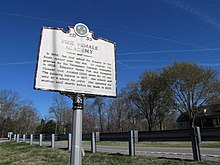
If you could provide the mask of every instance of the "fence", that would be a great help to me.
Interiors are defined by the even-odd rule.
[[[93,153],[96,152],[96,142],[101,141],[106,141],[129,142],[129,155],[131,156],[135,156],[135,143],[140,142],[156,142],[179,141],[192,141],[192,145],[193,144],[192,133],[193,132],[188,129],[184,129],[186,130],[177,130],[155,131],[131,131],[127,132],[105,133],[101,133],[97,132],[93,133],[83,134],[82,139],[84,141],[91,141],[91,150]],[[18,142],[21,140],[25,142],[25,141],[29,141],[32,146],[34,140],[35,141],[39,141],[39,145],[41,146],[44,140],[45,141],[50,141],[51,143],[51,147],[54,147],[55,141],[68,141],[68,147],[70,151],[71,147],[71,134],[47,135],[23,135],[15,134],[10,136],[10,139]],[[198,155],[200,155],[199,142],[204,141],[220,141],[220,127],[216,128],[202,128],[201,130],[197,129],[194,133],[193,135],[195,142],[195,146],[192,146],[196,153],[193,152],[193,155],[197,155],[199,158],[195,158],[194,156],[194,160],[200,159],[202,158]]]

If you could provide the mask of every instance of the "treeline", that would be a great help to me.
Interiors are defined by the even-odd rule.
[[[117,98],[113,99],[98,97],[94,99],[88,99],[86,102],[83,113],[83,133],[95,131],[106,132],[111,132],[128,131],[132,129],[143,130],[156,130],[173,129],[177,128],[176,118],[183,113],[188,115],[189,123],[191,127],[195,127],[195,119],[198,114],[204,113],[202,107],[215,102],[219,103],[220,85],[216,71],[210,68],[205,68],[193,63],[185,62],[174,62],[173,64],[165,67],[158,71],[146,71],[142,74],[137,82],[130,82],[117,94]],[[13,131],[19,133],[67,133],[71,132],[71,121],[72,111],[71,102],[64,96],[58,94],[54,96],[52,104],[48,111],[50,118],[39,119],[39,116],[31,101],[25,100],[21,100],[16,93],[4,90],[0,94],[1,103],[0,126],[2,135],[9,131]]]
[[[33,132],[36,128],[37,123],[38,125],[39,119],[39,115],[33,104],[33,102],[27,99],[22,99],[17,92],[9,90],[0,90],[0,137],[6,137],[8,133],[12,131],[18,133],[25,133],[29,134]]]
[[[218,79],[217,72],[210,68],[205,68],[193,63],[185,62],[175,62],[171,65],[163,68],[159,71],[147,71],[142,74],[137,82],[129,82],[126,87],[121,90],[116,99],[112,100],[107,100],[103,98],[95,98],[94,102],[87,104],[84,114],[83,128],[84,132],[99,131],[103,132],[126,131],[133,129],[144,130],[156,130],[173,129],[177,128],[176,118],[181,114],[184,114],[188,116],[188,122],[190,127],[195,127],[195,120],[198,115],[202,115],[204,111],[202,107],[214,103],[212,102],[219,103],[220,87],[220,82]]]

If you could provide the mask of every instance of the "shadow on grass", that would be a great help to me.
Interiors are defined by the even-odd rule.
[[[158,159],[172,160],[180,161],[193,162],[195,162],[193,160],[189,159],[173,158],[163,157],[158,157]]]
[[[64,147],[63,148],[59,148],[59,149],[67,151],[70,149]]]
[[[107,155],[116,156],[121,156],[125,157],[129,157],[131,156],[119,153],[110,153]]]

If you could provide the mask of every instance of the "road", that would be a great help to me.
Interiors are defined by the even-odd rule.
[[[136,155],[143,155],[159,157],[181,159],[187,159],[191,160],[193,159],[192,150],[191,148],[186,148],[166,147],[136,147]],[[216,161],[220,162],[220,148],[201,148],[201,152],[202,160]],[[129,154],[128,147],[124,146],[99,146],[98,144],[97,149],[97,151],[107,152],[114,153],[119,153],[128,155]],[[86,149],[84,150],[90,150],[90,146],[82,146]]]

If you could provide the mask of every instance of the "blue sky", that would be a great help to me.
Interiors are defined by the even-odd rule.
[[[81,22],[87,25],[90,30],[94,31],[96,37],[101,37],[116,42],[117,77],[117,81],[118,91],[130,81],[136,81],[143,71],[158,69],[170,64],[174,61],[190,61],[206,67],[211,67],[220,73],[220,61],[219,57],[220,51],[220,0],[138,0],[134,1],[130,0],[112,0],[108,1],[98,0],[85,0],[81,1],[65,0],[61,1],[53,0],[18,0],[1,0],[0,7],[0,89],[10,89],[19,92],[22,97],[31,99],[42,116],[47,114],[48,110],[52,103],[52,99],[56,92],[38,91],[33,89],[37,55],[41,29],[43,26],[63,28],[66,30],[68,26],[73,26],[77,23]]]

